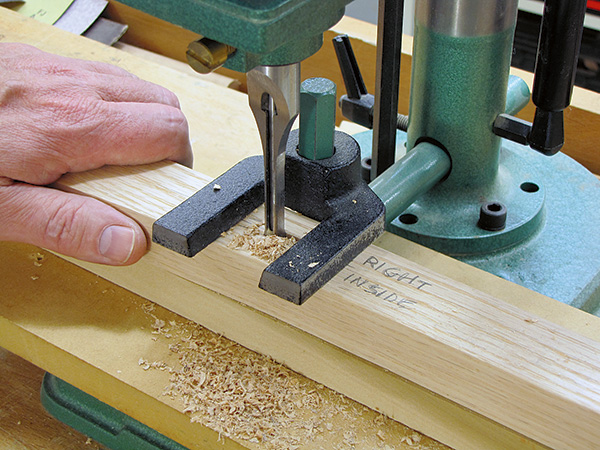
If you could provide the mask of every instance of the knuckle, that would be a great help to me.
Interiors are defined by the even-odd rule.
[[[44,100],[42,109],[44,126],[43,131],[38,135],[44,140],[38,143],[38,148],[43,149],[39,154],[47,156],[44,161],[45,166],[42,172],[49,172],[54,176],[53,181],[61,175],[72,170],[80,165],[85,159],[90,157],[94,149],[90,147],[90,142],[94,142],[94,138],[100,130],[118,125],[115,122],[111,125],[101,102],[88,96],[61,98],[57,96],[52,96]],[[109,134],[111,129],[104,133]]]
[[[165,99],[166,104],[172,105],[174,107],[178,109],[180,109],[180,104],[179,99],[176,94],[169,90],[164,88],[162,88]]]
[[[82,63],[84,67],[91,72],[103,75],[106,74],[128,78],[137,79],[138,77],[130,72],[118,66],[111,64],[103,62],[97,61],[86,61]]]
[[[83,246],[84,238],[84,232],[83,232],[85,221],[84,210],[85,208],[83,199],[71,198],[68,200],[57,200],[55,204],[50,206],[52,211],[45,225],[44,235],[50,246],[60,252],[67,253],[66,248],[71,251],[76,251]]]
[[[183,134],[187,135],[189,129],[188,122],[186,117],[180,109],[171,108],[169,114],[167,118],[167,122],[169,127],[179,133],[183,133]]]
[[[27,91],[27,87],[25,81],[20,79],[5,79],[0,84],[0,105],[6,106],[15,102],[21,99],[26,95]]]
[[[43,106],[49,113],[56,125],[65,128],[69,128],[75,125],[83,123],[96,116],[96,112],[100,106],[98,102],[89,96],[84,95],[72,96],[50,95],[43,100]]]
[[[36,71],[49,77],[55,76],[61,79],[70,79],[77,80],[87,75],[87,72],[83,66],[79,61],[58,56],[51,55],[47,55],[36,62]]]
[[[84,143],[80,140],[93,133],[108,122],[106,119],[107,115],[104,110],[102,102],[92,97],[83,95],[69,98],[59,98],[55,97],[47,99],[44,105],[45,110],[52,123],[52,134],[49,140],[56,141],[61,145],[68,144],[63,148],[79,147]]]

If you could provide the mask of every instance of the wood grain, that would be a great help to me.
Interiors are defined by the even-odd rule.
[[[146,257],[161,271],[166,271],[234,299],[285,322],[412,381],[459,404],[553,448],[569,448],[590,445],[600,437],[594,426],[600,419],[600,344],[438,274],[383,249],[371,245],[302,307],[295,306],[258,289],[256,284],[266,263],[244,252],[227,248],[227,237],[221,237],[191,260],[155,245]],[[135,217],[149,232],[152,222],[208,182],[206,177],[172,163],[163,162],[140,168],[109,167],[81,174],[68,174],[55,184],[58,188],[99,198]],[[291,233],[301,237],[313,224],[302,216],[288,212]],[[239,232],[245,227],[262,221],[262,212],[258,210],[232,230]],[[201,320],[202,312],[198,311],[194,320]]]
[[[157,318],[170,325],[172,321],[186,323],[185,319],[156,305],[148,314],[149,301],[121,288],[50,253],[28,245],[12,243],[0,243],[0,271],[3,290],[0,299],[0,343],[64,379],[176,440],[191,450],[258,450],[270,447],[251,442],[241,432],[223,436],[203,424],[190,422],[190,416],[182,413],[183,405],[179,399],[161,395],[170,382],[168,371],[144,370],[139,363],[140,358],[152,361],[164,361],[173,366],[174,353],[168,347],[178,341],[156,334],[152,325]],[[63,431],[69,429],[60,423],[53,429],[51,420],[39,420],[39,382],[42,372],[14,356],[0,351],[1,381],[7,379],[5,386],[0,387],[0,406],[0,442],[18,443],[23,445],[9,448],[26,449],[83,449],[86,438],[67,440]],[[415,435],[414,431],[300,375],[289,372],[290,386],[306,386],[308,391],[316,389],[322,394],[323,408],[296,406],[293,413],[298,420],[288,424],[293,428],[300,428],[309,423],[314,414],[347,409],[351,414],[339,414],[331,419],[332,429],[315,430],[315,439],[306,439],[299,448],[306,450],[338,448],[345,450],[344,433],[349,433],[356,437],[355,450],[371,450],[379,442],[398,450],[410,450],[405,437]],[[227,322],[243,321],[246,330],[252,330],[256,340],[267,339],[277,340],[279,348],[289,339],[297,349],[303,346],[302,338],[288,326],[288,331],[275,339],[268,333],[269,323],[265,317],[255,328],[248,310],[236,312],[234,308],[228,307]],[[248,358],[248,350],[229,342],[230,352],[220,352],[213,354],[227,370],[213,372],[215,378],[231,376],[238,354]],[[422,450],[441,450],[447,448],[421,435]],[[262,368],[279,365],[263,355],[255,355],[255,359]],[[228,299],[209,294],[203,297],[214,306]],[[202,334],[208,340],[228,340],[206,330]],[[152,274],[153,282],[165,283],[165,278]],[[24,398],[16,390],[34,394],[32,398]],[[44,445],[42,438],[64,446]],[[176,296],[177,286],[169,288],[170,297]],[[21,385],[32,385],[27,389],[20,389]]]

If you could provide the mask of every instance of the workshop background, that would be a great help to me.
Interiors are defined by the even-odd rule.
[[[585,27],[582,40],[580,57],[576,79],[576,85],[588,89],[600,92],[600,0],[587,0],[588,12],[585,22]],[[534,71],[536,50],[540,27],[543,4],[543,0],[520,0],[517,26],[515,36],[515,49],[512,61],[512,66],[531,72]],[[355,0],[346,8],[346,14],[352,17],[376,24],[377,20],[377,0]],[[403,32],[408,35],[413,35],[413,21],[415,0],[405,0],[405,11]]]

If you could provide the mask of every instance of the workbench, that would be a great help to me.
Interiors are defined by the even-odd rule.
[[[185,319],[157,306],[150,306],[147,300],[44,250],[22,244],[0,243],[0,270],[4,287],[0,302],[0,345],[126,412],[160,431],[172,436],[191,448],[262,448],[256,441],[222,437],[214,428],[190,423],[179,402],[161,395],[169,382],[167,372],[144,367],[154,361],[170,361],[169,340],[161,323],[188,323]],[[205,293],[208,299],[219,303],[224,310],[220,315],[208,313],[204,324],[218,333],[237,325],[237,333],[227,332],[228,336],[237,341],[252,339],[272,357],[292,367],[302,365],[308,378],[287,372],[300,384],[311,386],[311,374],[316,373],[351,392],[360,399],[387,394],[405,398],[415,411],[422,410],[420,422],[425,430],[438,425],[446,430],[442,434],[465,448],[479,448],[493,441],[501,447],[541,448],[537,444],[455,405],[438,403],[437,396],[374,367],[328,344],[261,314],[249,315],[248,308],[213,293]],[[52,30],[38,31],[35,24],[2,10],[3,39],[29,42],[47,51],[108,61],[177,91],[190,121],[197,168],[214,178],[241,158],[255,153],[260,147],[252,118],[240,92],[220,89],[214,98],[197,98],[194,89],[208,82],[139,58]],[[600,340],[600,331],[594,318],[412,244],[388,238],[388,246],[431,269],[509,302],[521,299],[520,307],[593,339]],[[406,448],[445,448],[347,397],[341,397],[316,383],[307,390],[323,389],[330,408],[347,408],[353,413],[322,425],[322,440],[306,440],[302,448]],[[600,111],[598,97],[579,93],[584,99],[582,107],[567,112],[567,139],[574,135],[576,141],[565,149],[597,172],[600,167],[598,156],[589,151],[598,140],[600,119],[590,110]],[[133,32],[130,42],[138,44],[146,38],[146,47],[160,44],[156,24],[135,27],[143,19],[113,2],[110,11],[115,17],[129,17]],[[226,105],[214,111],[211,120],[235,123],[239,134],[227,134],[227,146],[219,129],[195,126],[207,120],[198,102]],[[169,285],[170,277],[149,279],[141,265],[130,269],[137,293]],[[311,71],[340,80],[326,48],[304,72],[309,76]],[[354,49],[374,61],[373,32],[349,20],[342,25],[356,25],[365,40]],[[48,419],[18,419],[22,422],[12,427],[2,417],[2,427],[15,437],[20,428],[37,429],[37,423],[48,423]],[[39,370],[10,354],[4,353],[12,371],[31,373],[39,380]],[[62,448],[91,448],[84,437],[66,432],[71,441],[61,441]],[[321,347],[322,356],[316,357],[304,351],[315,346]],[[454,423],[440,423],[449,411],[456,415]],[[108,275],[121,269],[103,268],[94,271]],[[23,442],[23,448],[41,448],[35,441]],[[165,45],[171,52],[180,43]],[[30,404],[30,390],[22,401]],[[63,426],[57,424],[57,433],[65,432]],[[179,288],[193,293],[193,286]],[[169,291],[168,295],[186,295]]]

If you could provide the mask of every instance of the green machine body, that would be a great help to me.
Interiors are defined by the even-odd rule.
[[[549,156],[529,142],[535,126],[512,118],[529,100],[528,87],[523,81],[509,76],[512,43],[518,4],[513,0],[482,2],[475,0],[422,0],[416,8],[409,119],[407,133],[397,131],[397,155],[407,153],[370,185],[386,205],[387,230],[580,309],[600,315],[600,222],[600,182],[581,165],[562,153]],[[363,158],[370,157],[371,131],[358,136]],[[499,118],[511,117],[509,133],[497,129]],[[534,82],[534,100],[539,109],[549,102],[537,96]],[[414,171],[415,152],[420,155],[419,171]],[[562,123],[558,123],[557,134],[562,133]]]
[[[231,47],[235,50],[225,62],[225,67],[242,72],[247,72],[257,66],[287,65],[301,61],[318,51],[323,41],[323,33],[341,19],[344,14],[345,6],[352,0],[180,0],[173,2],[154,0],[121,0],[127,5]]]

